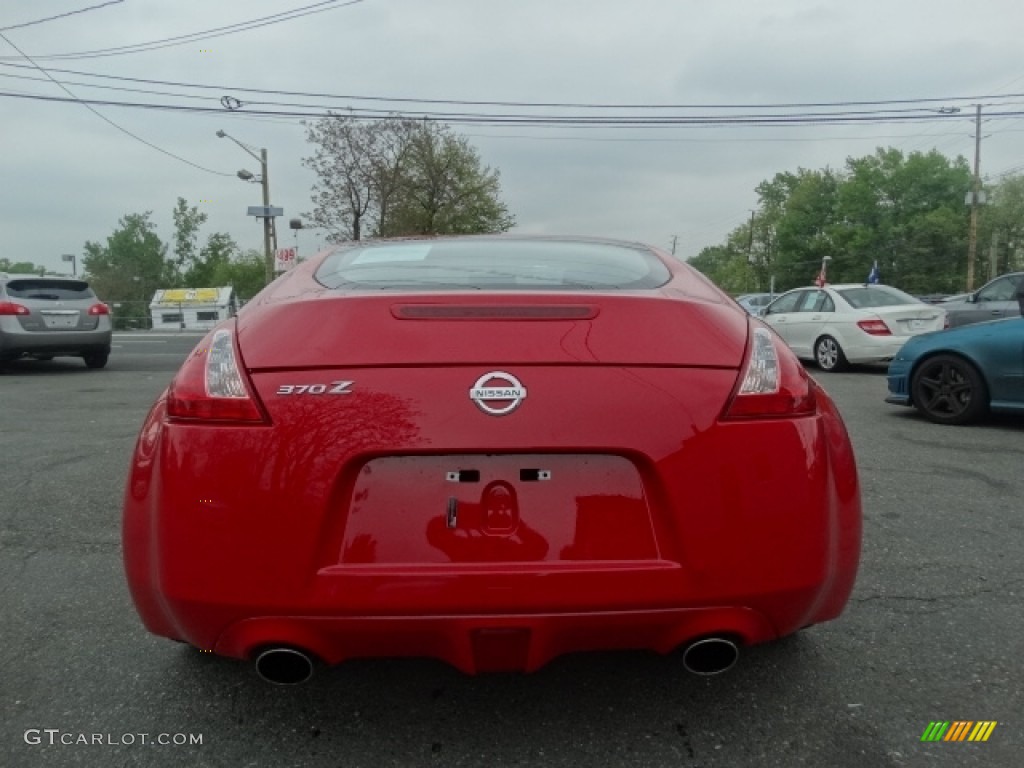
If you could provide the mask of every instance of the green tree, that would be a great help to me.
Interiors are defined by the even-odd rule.
[[[16,274],[45,274],[45,267],[37,265],[29,261],[13,262],[7,258],[0,258],[0,272],[4,272]]]
[[[117,227],[104,244],[90,241],[85,243],[83,267],[97,294],[106,301],[121,301],[148,302],[158,288],[163,287],[167,272],[166,247],[155,232],[155,226],[150,219],[152,211],[140,214],[128,214],[120,219]]]
[[[464,137],[456,135],[449,127],[433,123],[422,123],[414,133],[401,187],[403,194],[398,195],[387,216],[382,218],[379,235],[386,236],[484,233],[508,231],[514,224],[514,219],[500,199],[500,173],[481,164],[480,156]]]
[[[989,280],[994,276],[988,268],[993,250],[996,258],[995,270],[997,274],[1024,269],[1024,174],[1005,178],[987,189],[988,204],[982,208],[978,246],[979,260],[987,266],[979,271],[979,275],[986,275]]]
[[[235,290],[237,296],[244,300],[248,300],[265,287],[265,262],[263,252],[253,249],[240,253],[235,247],[227,260],[217,260],[210,277],[210,286],[232,286]]]
[[[318,175],[313,190],[314,211],[306,215],[314,225],[328,229],[328,241],[357,240],[368,234],[375,236],[396,236],[418,234],[475,233],[507,231],[515,222],[500,198],[500,177],[497,171],[483,165],[477,152],[464,137],[457,136],[449,127],[436,123],[394,119],[364,122],[348,117],[334,115],[307,125],[307,140],[316,146],[313,156],[302,161]]]
[[[885,281],[913,293],[957,290],[962,283],[965,270],[967,212],[963,204],[963,196],[970,183],[970,174],[966,161],[961,156],[952,161],[936,151],[903,155],[898,149],[879,149],[872,155],[847,161],[847,173],[839,192],[837,248],[833,263],[838,280],[863,281],[874,261],[878,260]]]
[[[748,260],[759,288],[765,290],[773,277],[777,291],[811,283],[825,257],[829,257],[828,277],[831,282],[862,282],[877,259],[884,281],[914,293],[955,292],[961,289],[965,272],[967,213],[962,201],[971,180],[967,163],[961,156],[952,161],[937,152],[904,154],[896,149],[879,149],[873,155],[848,159],[843,170],[824,169],[781,172],[756,187],[760,202],[752,221],[731,231],[722,250],[707,249],[690,263],[703,265],[710,277],[728,290],[745,290],[741,258]],[[1005,189],[1002,196],[1008,205],[1000,214],[990,211],[991,226],[1024,240],[1024,231],[1014,225],[1023,218],[1013,213],[1015,192]]]
[[[813,171],[800,168],[796,173],[777,174],[774,180],[758,188],[759,195],[769,194],[775,214],[775,255],[770,268],[778,289],[784,289],[809,283],[817,273],[825,256],[835,257],[836,217],[835,212],[840,179],[831,169]]]
[[[173,259],[169,262],[168,286],[179,287],[187,284],[184,277],[196,261],[199,229],[208,219],[207,214],[199,211],[196,206],[189,207],[185,198],[179,197],[172,213],[174,224],[174,240]]]
[[[218,287],[229,283],[218,282],[218,277],[225,274],[225,267],[232,263],[233,258],[237,255],[239,248],[231,236],[225,233],[214,233],[208,236],[207,241],[197,256],[191,261],[191,265],[184,275],[184,285],[192,288],[211,287]]]
[[[688,260],[689,264],[704,274],[723,290],[736,294],[760,290],[754,265],[749,261],[747,249],[739,244],[746,241],[748,228],[744,227],[734,232],[727,245],[704,248],[698,255]]]

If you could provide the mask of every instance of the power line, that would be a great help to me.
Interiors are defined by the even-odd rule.
[[[197,164],[152,143],[116,123],[95,109],[85,100],[80,99],[59,81],[52,77],[47,71],[37,64],[5,35],[0,31],[0,37],[45,75],[55,84],[71,97],[62,101],[74,101],[84,106],[95,115],[119,131],[147,146],[163,154],[200,170],[213,174],[223,176],[229,176],[233,174],[216,171]]]
[[[323,0],[325,1],[267,16],[201,31],[141,43],[95,50],[55,54],[41,54],[34,57],[40,60],[64,60],[97,58],[136,53],[183,45],[203,40],[211,39],[280,23],[305,16],[337,9],[365,2],[365,0],[349,0],[339,5],[340,0]]]
[[[607,143],[710,143],[769,142],[791,143],[808,141],[806,137],[765,137],[755,138],[745,137],[717,138],[651,137],[563,136],[512,134],[466,134],[467,137],[478,138],[526,140],[592,142]],[[179,98],[220,103],[218,96],[206,96],[169,91],[106,85],[64,79],[63,84],[105,90],[152,95],[173,96]],[[959,133],[933,133],[910,135],[875,134],[864,136],[816,136],[814,141],[873,141],[891,139],[910,139],[921,136],[940,138],[959,135]],[[302,118],[285,115],[256,115],[235,111],[231,117],[236,118],[248,117],[257,121],[270,122],[288,121],[298,123]],[[19,75],[0,72],[0,77],[38,82],[50,82],[47,78]],[[14,91],[7,94],[31,97],[36,94],[25,91]],[[279,102],[257,102],[261,104],[276,104]],[[1024,129],[1017,129],[1012,132],[1019,132]],[[49,71],[59,71],[54,67]],[[1003,133],[1012,131],[1004,129]]]
[[[541,117],[554,120],[573,119],[583,122],[596,122],[620,119],[637,119],[647,121],[665,120],[659,117],[628,118],[624,117],[587,117],[572,115],[536,115],[522,114],[512,115],[475,112],[430,112],[433,117],[443,118],[491,116],[496,119]],[[945,112],[936,113],[930,110],[922,112],[921,108],[905,107],[900,109],[870,110],[851,110],[824,112],[809,112],[799,113],[803,118],[822,117],[834,118],[861,115],[916,114],[929,117],[935,114],[950,118],[951,113]],[[105,85],[76,81],[64,80],[63,82],[89,88],[183,98],[212,100],[217,97],[203,96],[158,90]],[[235,99],[240,106],[248,107],[255,106],[293,107],[309,109],[331,109],[331,105],[271,100],[258,100],[242,102]],[[769,119],[793,116],[768,113],[731,115],[725,117],[737,120],[741,118]],[[408,110],[361,108],[364,113],[396,114],[409,114]],[[0,77],[39,81],[43,79],[0,72]],[[698,122],[716,119],[723,116],[691,116],[692,121]],[[334,97],[323,94],[316,94],[323,98],[346,99],[341,96]],[[193,84],[173,84],[179,87],[199,87]],[[1016,106],[1008,102],[1001,106]],[[432,103],[451,103],[436,101]],[[55,68],[51,71],[62,71]]]
[[[739,126],[748,127],[798,127],[803,126],[904,124],[945,120],[955,116],[947,114],[893,114],[882,111],[873,113],[808,113],[727,116],[721,115],[676,116],[656,117],[628,115],[623,116],[589,117],[566,115],[539,115],[395,111],[349,109],[342,115],[327,108],[308,104],[304,110],[227,110],[231,114],[241,114],[284,117],[349,117],[356,120],[438,120],[452,124],[496,126],[544,127],[570,125],[578,127],[606,128],[611,127],[650,128],[678,126],[701,127]],[[147,102],[136,102],[80,98],[71,94],[71,98],[37,95],[28,96],[0,91],[0,96],[56,102],[74,102],[84,104],[198,113],[226,113],[223,108]],[[1024,110],[989,112],[989,119],[1024,117]]]
[[[0,28],[0,32],[4,32],[12,30],[40,24],[99,9],[108,6],[118,4],[123,2],[123,0],[110,0],[100,4],[44,18]]]
[[[294,96],[337,100],[424,104],[534,108],[663,110],[668,109],[806,109],[924,104],[986,101],[1024,98],[1024,93],[1018,93],[880,100],[817,102],[724,104],[587,103],[575,102],[536,102],[448,99],[429,99],[401,96],[365,95],[262,89],[228,85],[158,80],[109,75],[78,70],[53,67],[49,71],[94,78],[166,86],[279,96]],[[0,62],[0,66],[27,68],[23,65]],[[958,113],[946,111],[939,113],[946,117],[957,117]]]
[[[91,83],[75,80],[62,79],[61,82],[66,85],[70,85],[103,90],[151,95],[172,96],[184,99],[193,99],[220,102],[219,97],[212,95],[207,96],[160,90],[137,88]],[[0,72],[0,77],[38,82],[51,82],[47,77],[37,77]],[[47,69],[51,72],[56,71],[53,67]],[[9,66],[1,64],[0,66]]]

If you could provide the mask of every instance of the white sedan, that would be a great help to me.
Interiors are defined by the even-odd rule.
[[[841,371],[848,363],[889,362],[909,337],[945,328],[946,312],[941,307],[927,304],[893,287],[876,284],[840,284],[795,289],[781,295],[761,312],[761,318],[778,333],[801,359],[816,361],[820,368],[826,371]]]

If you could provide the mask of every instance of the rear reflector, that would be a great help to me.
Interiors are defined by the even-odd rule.
[[[881,319],[858,320],[857,325],[860,329],[869,334],[878,336],[883,335],[892,335],[889,328]]]
[[[783,342],[764,325],[753,325],[748,346],[747,358],[736,390],[723,415],[724,420],[767,418],[781,418],[813,415],[816,411],[816,400],[812,383],[804,368],[790,351],[781,347]]]
[[[393,316],[399,319],[420,320],[526,320],[591,319],[598,315],[597,307],[589,305],[491,305],[417,304],[395,304],[391,309]]]
[[[240,365],[232,331],[222,328],[207,336],[187,359],[172,382],[168,392],[167,411],[171,418],[218,421],[266,422],[265,418],[252,394],[244,373]]]

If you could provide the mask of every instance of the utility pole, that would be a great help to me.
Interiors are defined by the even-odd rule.
[[[265,261],[265,278],[268,285],[273,280],[274,264],[274,255],[276,251],[276,242],[272,244],[272,232],[274,225],[273,217],[268,215],[263,217]],[[269,210],[270,204],[270,198],[268,172],[267,151],[264,147],[260,149],[262,195],[264,208]],[[273,239],[276,240],[276,235]]]
[[[678,236],[673,234],[672,239],[671,254],[675,257]]]
[[[992,235],[989,257],[989,280],[993,279],[999,274],[998,267],[998,248],[999,232],[993,232]]]
[[[975,148],[974,171],[971,195],[971,202],[968,251],[967,278],[966,291],[974,291],[975,268],[977,244],[978,209],[981,190],[980,165],[981,130],[981,118],[982,104],[976,105]]]
[[[754,227],[755,211],[751,209],[751,214],[749,227],[748,248],[748,263],[752,263],[753,258],[752,253],[753,237]]]
[[[250,207],[248,213],[259,218],[263,218],[264,240],[265,277],[267,285],[274,279],[275,254],[277,249],[277,240],[275,216],[282,215],[283,209],[270,207],[270,199],[267,148],[261,148],[258,156],[254,151],[255,147],[242,143],[222,130],[218,130],[215,135],[219,138],[228,138],[244,150],[249,155],[260,162],[261,170],[260,182],[262,187],[263,207]],[[246,170],[239,170],[236,175],[241,179],[248,182],[254,181],[253,174]]]

